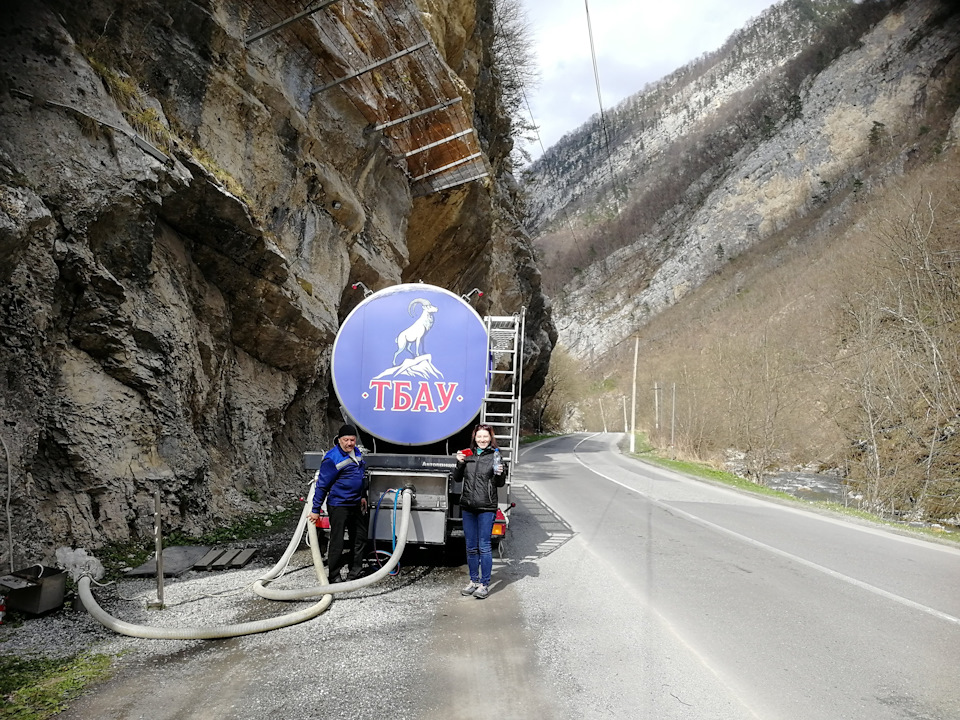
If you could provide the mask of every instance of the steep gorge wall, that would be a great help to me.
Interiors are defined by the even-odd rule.
[[[360,280],[373,289],[418,279],[464,293],[475,285],[488,290],[479,311],[506,314],[528,307],[527,378],[531,393],[542,381],[555,335],[526,238],[511,229],[509,201],[496,180],[466,185],[423,198],[412,198],[407,177],[346,95],[335,90],[311,100],[309,71],[294,53],[248,49],[243,42],[247,20],[242,4],[213,0],[131,3],[103,0],[90,3],[14,2],[0,28],[0,435],[10,455],[14,551],[17,562],[34,562],[62,544],[96,545],[150,532],[153,491],[161,488],[166,523],[191,532],[242,512],[269,510],[302,488],[301,452],[326,445],[339,417],[329,378],[329,354],[339,323],[363,296],[350,285]],[[496,88],[485,75],[485,38],[492,30],[486,1],[423,2],[424,19],[445,59],[472,92],[482,139],[496,169],[503,119],[481,115],[496,110]],[[166,162],[139,141],[159,122],[170,131]],[[143,93],[139,100],[122,96],[127,72]]]

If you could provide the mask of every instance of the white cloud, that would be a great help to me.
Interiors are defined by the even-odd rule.
[[[550,147],[566,133],[579,127],[600,109],[594,75],[587,21],[587,3],[593,32],[603,106],[605,110],[702,54],[719,48],[731,34],[772,4],[774,0],[675,0],[655,3],[638,0],[538,0],[523,0],[532,31],[540,76],[539,87],[530,89],[527,94],[543,146]],[[541,147],[536,143],[527,148],[535,158],[541,154]]]

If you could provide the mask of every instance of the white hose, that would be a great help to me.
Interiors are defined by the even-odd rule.
[[[322,593],[338,593],[349,592],[375,583],[388,575],[398,563],[405,547],[410,519],[412,500],[412,490],[406,489],[402,493],[401,519],[399,528],[397,532],[397,543],[392,555],[378,571],[366,577],[355,580],[338,583],[331,585],[325,584],[326,577],[319,587],[281,590],[265,587],[261,579],[254,584],[254,591],[262,597],[273,600],[298,600],[316,596]]]
[[[378,581],[399,561],[405,544],[410,514],[412,490],[403,491],[403,511],[397,548],[386,566],[376,573],[360,580],[334,585],[329,585],[319,548],[316,526],[306,520],[312,506],[315,479],[311,486],[310,496],[306,502],[296,529],[285,553],[273,568],[255,582],[254,589],[259,595],[273,599],[297,599],[322,595],[322,600],[309,608],[270,619],[239,624],[189,628],[163,628],[129,623],[115,618],[101,608],[95,599],[90,588],[91,580],[89,576],[82,577],[77,585],[81,600],[88,613],[106,627],[119,633],[134,637],[160,639],[209,639],[233,637],[264,632],[296,624],[314,618],[326,610],[333,600],[332,591],[343,592],[360,588]],[[298,591],[269,591],[264,585],[280,575],[298,546],[305,524],[308,529],[312,557],[319,586]],[[295,597],[287,593],[297,593]]]

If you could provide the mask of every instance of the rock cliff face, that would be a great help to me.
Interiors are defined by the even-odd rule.
[[[580,359],[600,355],[644,325],[649,318],[680,300],[726,263],[778,233],[787,233],[798,242],[811,227],[833,223],[856,198],[857,190],[901,170],[917,153],[917,144],[948,128],[958,106],[957,85],[960,80],[960,16],[952,5],[934,0],[900,2],[845,52],[821,70],[806,76],[787,114],[704,170],[681,194],[681,202],[666,209],[649,231],[633,236],[631,243],[586,269],[556,298],[555,315],[561,343]],[[697,144],[698,122],[716,122],[723,117],[711,103],[699,101],[690,105],[694,120],[669,134],[663,125],[640,125],[641,133],[623,141],[613,157],[624,178],[635,174],[637,186],[649,189],[671,184],[671,176],[657,172],[658,151],[670,145],[687,159],[681,166],[696,162],[705,149]],[[736,65],[723,68],[723,76],[712,79],[719,89],[704,85],[702,77],[665,102],[667,119],[681,100],[702,96],[743,104],[756,95],[775,94],[763,86],[768,69],[747,57],[749,67],[739,72]],[[588,179],[578,190],[579,196],[602,195],[603,157],[581,172]],[[549,218],[556,203],[542,185],[538,186],[540,217]],[[572,149],[571,160],[583,164],[582,154]],[[557,186],[558,198],[570,194],[569,188]],[[693,139],[689,145],[678,142],[686,132]],[[637,170],[630,171],[631,151]],[[783,3],[786,11],[800,3]]]
[[[487,69],[492,10],[484,0],[423,1],[423,20],[445,62],[460,76],[495,178],[414,199],[407,176],[344,92],[331,91],[312,99],[310,69],[294,50],[246,48],[243,41],[252,6],[224,0],[128,3],[16,2],[5,7],[0,38],[0,432],[10,465],[11,534],[16,562],[37,562],[61,544],[88,546],[150,533],[153,491],[161,489],[165,523],[192,532],[242,512],[270,510],[302,489],[301,452],[330,445],[331,429],[341,422],[329,375],[329,354],[339,323],[363,296],[351,284],[361,281],[374,290],[400,282],[423,280],[461,293],[478,286],[486,291],[479,313],[508,314],[527,306],[526,389],[533,394],[542,382],[555,334],[526,238],[510,223],[511,203],[495,175],[503,156],[504,123]],[[315,41],[308,24],[299,30],[305,45]]]

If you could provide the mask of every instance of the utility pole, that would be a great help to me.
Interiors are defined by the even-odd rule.
[[[655,381],[654,390],[655,414],[655,429],[658,433],[660,429],[660,411],[659,396],[660,392],[659,383]]]
[[[636,398],[637,376],[638,353],[639,343],[639,336],[635,336],[635,348],[633,374],[633,388],[632,395],[631,418],[630,445],[630,452],[635,453],[636,417]]]
[[[672,397],[671,420],[671,438],[670,442],[673,459],[676,459],[675,440],[675,416],[676,394],[676,385],[675,381],[672,385]]]
[[[598,398],[600,408],[601,416],[603,427],[603,432],[606,433],[607,431],[607,427],[604,413],[602,403],[602,398]]]

